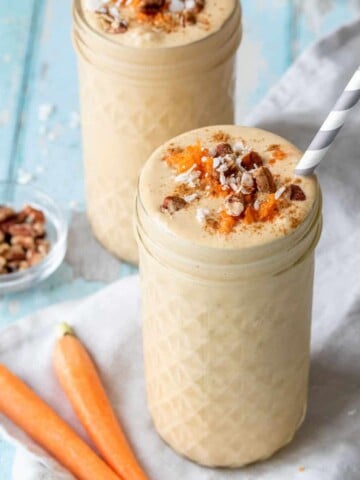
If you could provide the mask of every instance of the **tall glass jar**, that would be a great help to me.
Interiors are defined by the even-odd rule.
[[[138,174],[142,165],[153,150],[168,139],[184,131],[206,125],[234,123],[234,106],[233,102],[235,53],[241,38],[241,13],[239,1],[234,1],[234,12],[220,30],[196,42],[180,46],[165,48],[144,48],[121,45],[95,30],[87,22],[79,0],[74,0],[73,15],[73,40],[78,56],[81,108],[81,114],[87,207],[88,216],[95,235],[106,248],[122,259],[136,263],[138,255],[132,227],[133,206]]]
[[[291,440],[304,418],[307,402],[310,334],[314,265],[314,249],[318,241],[321,229],[321,200],[320,189],[310,213],[302,224],[291,234],[268,243],[254,247],[225,249],[196,245],[176,236],[148,214],[142,202],[141,187],[137,197],[136,230],[140,252],[145,368],[149,408],[156,428],[163,439],[178,452],[203,465],[223,467],[237,467],[268,457]]]

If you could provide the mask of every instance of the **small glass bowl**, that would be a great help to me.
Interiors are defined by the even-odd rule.
[[[68,227],[64,214],[59,206],[45,193],[29,185],[22,185],[17,183],[7,182],[0,182],[0,205],[9,206],[18,211],[28,204],[40,210],[45,214],[47,238],[50,243],[50,250],[41,262],[27,269],[7,274],[0,274],[0,294],[3,294],[23,290],[36,285],[51,275],[59,266],[62,262],[66,252]]]

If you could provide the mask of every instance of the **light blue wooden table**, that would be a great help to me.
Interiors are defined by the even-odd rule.
[[[47,191],[65,207],[70,216],[75,212],[84,210],[83,174],[81,157],[80,132],[76,119],[78,108],[78,98],[75,57],[70,43],[71,14],[70,1],[48,0],[0,0],[0,180],[19,179],[25,182],[31,182]],[[304,48],[323,34],[360,14],[360,4],[354,0],[243,0],[245,33],[239,61],[243,67],[239,83],[238,108],[238,122],[258,102]],[[80,298],[97,290],[105,284],[100,281],[86,281],[74,272],[71,266],[65,263],[52,277],[36,289],[0,298],[0,328],[35,310],[59,301]],[[14,450],[10,445],[0,441],[0,480],[10,479]],[[46,123],[39,120],[39,106],[46,104],[53,105],[55,110]],[[131,267],[122,264],[119,268],[119,277],[132,272]]]

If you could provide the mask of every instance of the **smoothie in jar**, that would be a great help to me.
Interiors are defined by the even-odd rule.
[[[74,0],[73,16],[74,20],[73,39],[78,55],[85,178],[88,215],[95,235],[104,246],[119,257],[134,263],[138,257],[132,226],[134,198],[139,170],[152,151],[168,139],[190,129],[211,124],[234,122],[234,65],[235,53],[241,38],[241,12],[238,0],[126,0],[120,1]]]
[[[144,354],[149,408],[159,434],[178,452],[199,463],[210,466],[237,467],[268,457],[291,440],[304,418],[307,400],[314,259],[314,252],[321,230],[321,196],[316,176],[297,177],[292,173],[302,153],[293,145],[277,135],[255,128],[227,126],[203,128],[177,137],[156,150],[146,164],[140,177],[136,213],[136,228],[140,252],[140,269],[142,278]]]

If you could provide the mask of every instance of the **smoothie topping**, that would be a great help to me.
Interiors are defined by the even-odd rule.
[[[221,141],[208,148],[199,143],[182,148],[172,146],[165,154],[163,160],[173,170],[175,187],[173,193],[165,198],[160,209],[163,214],[173,215],[180,210],[196,205],[195,214],[196,219],[205,229],[226,235],[232,232],[238,224],[247,225],[266,222],[270,222],[285,209],[291,207],[291,203],[306,200],[306,195],[300,186],[292,183],[288,179],[280,184],[279,176],[274,177],[270,168],[272,156],[267,160],[257,152],[249,148],[241,139],[236,139],[232,145],[229,138],[221,136],[220,131],[216,139]],[[281,151],[280,147],[274,146],[272,151]],[[213,208],[203,208],[204,203]]]
[[[45,227],[46,219],[43,212],[27,204],[23,209],[17,212],[13,208],[6,206],[0,206],[0,275],[7,274],[27,269],[35,265],[45,258],[50,249],[50,244],[46,237],[46,231]]]
[[[86,5],[87,9],[94,12],[98,19],[99,24],[103,31],[114,34],[121,33],[125,33],[132,24],[148,24],[156,30],[161,30],[169,33],[183,27],[200,22],[206,27],[208,22],[204,15],[200,15],[205,7],[205,0],[110,0],[108,1],[88,0]]]

